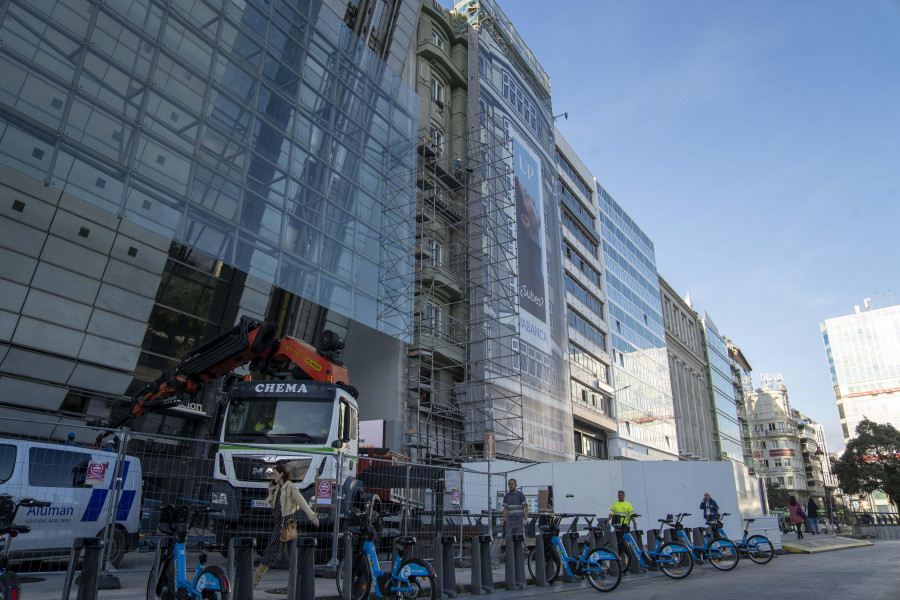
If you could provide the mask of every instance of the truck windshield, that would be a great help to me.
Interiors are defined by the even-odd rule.
[[[331,426],[334,400],[330,398],[320,399],[310,399],[260,398],[232,398],[229,405],[224,434],[224,441],[258,443],[326,443]]]

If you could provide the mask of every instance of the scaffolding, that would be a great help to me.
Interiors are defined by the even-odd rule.
[[[492,456],[521,459],[523,452],[523,413],[519,350],[516,281],[515,203],[511,191],[512,143],[501,132],[503,128],[475,125],[465,134],[435,139],[433,131],[421,130],[416,141],[417,163],[413,173],[392,167],[389,151],[385,155],[385,212],[392,215],[404,212],[394,205],[397,190],[411,180],[416,189],[415,228],[396,227],[397,235],[412,235],[410,240],[397,239],[397,247],[412,248],[412,309],[405,338],[409,341],[406,385],[407,450],[416,460],[434,463],[455,463]],[[403,301],[401,297],[385,297],[385,314],[397,316],[398,310],[387,305]],[[385,292],[406,293],[402,285],[386,285]]]

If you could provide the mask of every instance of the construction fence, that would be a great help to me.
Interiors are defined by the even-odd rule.
[[[302,537],[316,537],[316,566],[334,566],[343,553],[339,540],[345,528],[367,518],[377,531],[377,549],[384,560],[392,551],[394,539],[412,535],[418,541],[411,554],[431,560],[437,536],[456,536],[455,557],[465,560],[471,556],[470,537],[487,533],[501,535],[502,498],[507,489],[507,473],[482,473],[467,469],[466,465],[440,466],[419,464],[383,449],[360,449],[358,456],[341,448],[300,449],[145,434],[124,428],[115,430],[72,424],[0,417],[0,522],[30,526],[31,532],[17,536],[10,550],[13,561],[28,563],[20,570],[31,570],[67,560],[75,537],[102,537],[106,543],[105,567],[129,570],[141,564],[133,553],[153,552],[160,537],[160,509],[167,505],[187,505],[194,518],[188,541],[190,551],[204,542],[227,545],[233,537],[253,537],[260,554],[281,527],[267,498],[273,467],[284,464],[319,518],[318,528],[299,510],[295,515]],[[48,502],[49,506],[15,508],[17,501],[27,498]]]

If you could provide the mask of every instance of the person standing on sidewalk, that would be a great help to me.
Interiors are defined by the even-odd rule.
[[[280,534],[289,517],[301,509],[315,527],[319,527],[319,521],[315,513],[308,504],[292,481],[290,471],[285,465],[278,465],[273,468],[273,479],[269,482],[267,502],[273,507],[274,530],[269,539],[259,566],[254,573],[252,587],[256,588],[264,574],[271,568],[278,569],[288,569],[290,565],[290,543],[280,542]]]
[[[703,512],[704,520],[708,522],[712,518],[718,518],[719,512],[719,507],[715,500],[711,498],[710,492],[706,492],[700,504],[700,508]]]
[[[512,478],[508,480],[508,493],[504,496],[502,518],[501,523],[505,528],[505,534],[524,534],[524,528],[525,522],[528,516],[528,507],[526,497],[521,491],[517,489],[517,480]]]
[[[789,496],[789,507],[791,524],[796,528],[797,536],[797,540],[804,539],[802,532],[802,525],[807,517],[801,506],[797,501],[795,496]]]
[[[809,521],[810,529],[812,534],[818,534],[819,532],[818,524],[819,518],[819,508],[812,497],[809,498],[806,512]]]

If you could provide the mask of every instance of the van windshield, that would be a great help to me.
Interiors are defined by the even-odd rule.
[[[327,441],[332,421],[334,401],[332,398],[317,399],[253,398],[231,398],[227,415],[223,442],[321,444]]]
[[[1,444],[0,447],[0,484],[7,482],[12,476],[14,471],[16,456],[16,445]]]

